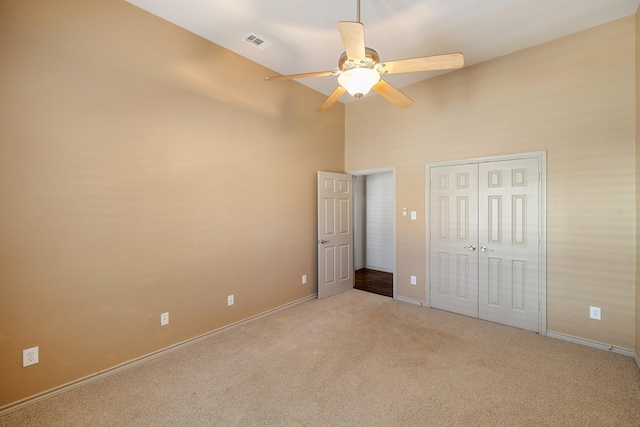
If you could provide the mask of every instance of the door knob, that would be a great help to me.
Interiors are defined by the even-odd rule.
[[[484,246],[482,246],[481,249],[484,252],[494,252],[494,250],[492,249],[490,249]]]
[[[322,241],[321,239],[318,243],[322,244],[329,243],[330,241],[322,239]]]
[[[469,245],[471,246],[465,246],[464,249],[469,249],[467,250],[475,251],[476,249],[477,248],[473,245]]]

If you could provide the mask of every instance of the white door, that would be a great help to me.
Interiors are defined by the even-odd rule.
[[[430,228],[431,232],[430,271],[430,296],[431,306],[469,316],[478,317],[478,253],[477,249],[478,239],[478,203],[477,199],[478,183],[478,164],[473,164],[431,168]]]
[[[538,289],[539,279],[538,256],[540,243],[539,234],[539,171],[537,158],[483,163],[479,164],[479,258],[479,293],[480,297],[479,318],[534,331],[539,331],[538,319],[539,305]]]
[[[515,160],[493,161],[430,168],[430,302],[433,307],[538,332],[544,327],[539,324],[540,299],[539,295],[540,277],[540,175],[539,158],[525,158]]]
[[[352,210],[353,198],[352,175],[319,171],[317,180],[318,214],[318,298],[324,298],[354,288],[353,248],[353,229]]]

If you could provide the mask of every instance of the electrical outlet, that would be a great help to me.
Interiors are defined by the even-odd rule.
[[[306,284],[307,282],[307,275],[303,275],[302,278],[302,284]]]
[[[39,363],[39,351],[38,346],[23,350],[23,367],[25,367]]]
[[[164,326],[169,324],[169,313],[167,312],[163,313],[162,313],[160,317],[161,326]]]
[[[228,306],[230,306],[234,305],[234,295],[229,295],[228,298],[228,302],[227,300]]]
[[[417,284],[417,280],[416,276],[410,276],[410,281],[411,285],[415,285]]]
[[[595,307],[591,306],[590,309],[590,318],[592,319],[601,320],[601,311],[600,307]]]

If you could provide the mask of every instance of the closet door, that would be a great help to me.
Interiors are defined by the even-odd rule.
[[[479,289],[479,318],[534,331],[539,331],[538,319],[539,303],[538,289],[539,285],[539,178],[539,167],[537,158],[483,163],[479,163],[479,239],[478,243],[479,265],[478,285]]]
[[[430,211],[430,228],[431,232],[430,243],[430,306],[478,318],[478,194],[478,164],[462,165],[438,167],[431,168]]]

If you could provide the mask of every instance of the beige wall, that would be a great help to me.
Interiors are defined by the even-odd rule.
[[[0,2],[0,278],[0,407],[315,293],[316,263],[316,170],[344,171],[344,108],[341,103],[324,115],[313,112],[325,97],[294,82],[265,83],[262,78],[273,73],[120,0],[82,2],[67,0],[13,0]],[[40,364],[26,368],[21,367],[22,349],[40,346]],[[170,312],[170,326],[160,327],[160,312]],[[235,294],[235,306],[226,307],[228,294]],[[303,273],[309,277],[308,285],[300,285]]]
[[[421,301],[426,300],[425,225],[425,165],[431,162],[545,150],[547,154],[547,329],[632,350],[635,344],[636,228],[635,155],[635,17],[630,17],[406,87],[402,90],[416,102],[407,110],[398,110],[379,96],[346,105],[346,169],[352,171],[388,167],[397,167],[397,209],[405,207],[418,212],[418,221],[412,221],[397,214],[397,258],[398,292],[400,296]],[[602,321],[589,320],[589,305],[602,307]],[[410,285],[410,275],[418,275],[418,286]]]

